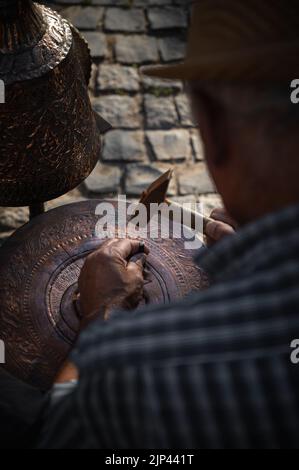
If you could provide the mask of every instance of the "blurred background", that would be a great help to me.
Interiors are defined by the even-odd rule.
[[[101,198],[124,194],[133,199],[138,198],[143,190],[161,174],[171,167],[175,168],[175,177],[170,187],[170,197],[179,202],[203,202],[207,213],[221,204],[203,162],[202,144],[191,115],[190,106],[183,83],[154,80],[142,76],[140,69],[142,65],[176,62],[184,58],[192,0],[61,0],[57,1],[39,1],[55,9],[77,27],[88,41],[93,61],[90,95],[94,109],[110,122],[114,128],[104,136],[103,149],[96,169],[81,186],[59,199],[48,203],[47,209],[88,198]],[[0,208],[0,244],[14,231],[28,221],[28,208]]]

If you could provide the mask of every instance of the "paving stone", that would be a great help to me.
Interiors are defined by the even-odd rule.
[[[168,29],[179,28],[187,28],[188,24],[188,19],[187,12],[184,8],[170,7],[165,7],[161,8],[153,8],[148,11],[148,17],[151,29],[156,30]]]
[[[139,91],[140,87],[140,80],[138,72],[134,67],[122,66],[118,64],[113,65],[107,64],[103,64],[100,66],[97,84],[100,91],[110,91],[121,90],[129,92],[135,92]]]
[[[197,195],[215,192],[215,189],[207,170],[205,163],[196,163],[198,164],[193,164],[180,168],[178,173],[179,189],[181,195],[189,195],[187,194]]]
[[[96,5],[111,6],[123,6],[128,7],[129,5],[130,0],[91,0],[92,4]],[[135,0],[134,1],[135,3]]]
[[[92,99],[92,103],[94,110],[103,116],[113,127],[118,128],[133,129],[141,127],[142,121],[139,100],[134,97],[115,95],[110,95]]]
[[[90,78],[89,87],[89,91],[93,93],[95,90],[97,81],[98,71],[98,66],[97,68],[96,64],[92,63],[91,75]]]
[[[151,129],[165,129],[172,128],[177,126],[179,121],[173,97],[168,97],[164,98],[160,97],[156,97],[150,94],[145,96],[145,104],[146,126]]]
[[[102,59],[108,57],[108,47],[106,37],[103,33],[97,32],[84,32],[83,34],[85,38],[89,44],[89,47],[91,51],[91,56],[94,58],[98,59]]]
[[[0,207],[0,232],[8,232],[13,231],[17,229],[29,221],[29,212],[27,208],[6,208]]]
[[[12,235],[14,231],[18,229],[29,221],[29,211],[27,207],[8,208],[0,207],[0,246]],[[63,205],[72,203],[77,202],[84,199],[82,195],[78,189],[74,189],[76,190],[71,191],[63,196],[47,203],[46,204],[46,210],[50,210],[56,207]]]
[[[65,5],[59,4],[61,5],[59,5],[55,3],[52,3],[55,1],[53,0],[53,2],[46,3],[45,1],[45,5],[52,9],[53,10],[59,12],[65,8]]]
[[[62,4],[67,4],[65,5],[74,4],[81,4],[82,2],[82,0],[59,0],[59,3]]]
[[[146,6],[144,7],[155,6],[172,5],[172,0],[134,0],[136,6]]]
[[[104,9],[99,7],[89,7],[74,6],[63,9],[61,13],[63,17],[64,17],[69,21],[77,28],[83,30],[95,30],[103,17]]]
[[[172,197],[172,199],[171,200],[178,203],[179,204],[190,204],[194,205],[197,203],[197,199],[195,196],[191,195],[187,195],[185,196],[178,196]]]
[[[140,196],[145,189],[147,189],[150,184],[169,169],[169,166],[155,165],[144,165],[132,164],[127,167],[127,171],[125,181],[125,191],[128,196]],[[176,194],[176,183],[174,179],[171,183],[168,193],[169,196],[172,196]]]
[[[89,192],[99,194],[103,194],[116,193],[120,188],[122,173],[119,167],[108,165],[104,165],[99,163],[89,177],[84,182],[86,188]]]
[[[172,0],[136,0],[137,3],[143,1],[146,7],[146,3],[149,6],[157,6],[168,5],[172,5]]]
[[[197,129],[193,129],[195,130],[191,130],[191,140],[192,146],[194,153],[195,159],[196,161],[200,161],[204,160],[204,147],[203,142],[201,138],[200,134]]]
[[[102,157],[104,161],[123,162],[140,162],[145,160],[147,154],[145,145],[144,140],[144,135],[142,131],[135,132],[114,130],[110,132],[105,136],[103,154],[102,152]]]
[[[146,31],[146,20],[145,15],[143,10],[134,8],[129,9],[112,8],[107,9],[106,14],[104,25],[106,30],[110,32],[137,32],[141,33]]]
[[[173,92],[178,92],[183,90],[183,82],[174,80],[165,80],[149,77],[145,75],[142,75],[142,84],[144,88],[147,92],[155,94],[156,96],[166,94],[173,94]]]
[[[186,43],[180,39],[173,37],[168,37],[159,40],[159,49],[162,58],[164,62],[168,62],[179,61],[184,59],[186,54]]]
[[[117,36],[115,42],[115,50],[117,61],[123,64],[144,64],[159,61],[158,44],[156,38],[151,37],[142,35],[132,35],[128,36]]]
[[[191,153],[190,136],[188,131],[184,130],[173,130],[169,131],[151,131],[145,132],[150,145],[152,151],[155,157],[159,161],[172,161],[189,159],[191,157]]]
[[[132,1],[134,2],[134,6],[139,7],[157,6],[162,5],[170,5],[172,4],[172,0],[91,0],[92,4],[96,5],[111,6],[123,6],[128,7]],[[71,0],[68,1],[71,2]]]
[[[183,94],[179,94],[175,99],[181,124],[185,127],[194,127],[194,125],[191,108],[190,101],[187,95]]]
[[[186,6],[194,4],[194,0],[172,0],[173,5],[179,5]]]

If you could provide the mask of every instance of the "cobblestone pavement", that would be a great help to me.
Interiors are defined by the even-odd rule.
[[[90,95],[94,109],[100,113],[112,124],[113,128],[104,138],[102,154],[99,158],[99,164],[87,180],[76,190],[60,199],[49,204],[50,208],[62,203],[75,201],[81,198],[113,196],[119,192],[135,199],[157,177],[171,167],[175,168],[175,177],[170,189],[170,194],[175,200],[193,202],[199,200],[207,203],[206,210],[219,204],[219,198],[214,193],[214,187],[208,175],[203,159],[202,145],[190,113],[190,105],[182,83],[178,81],[174,82],[155,80],[142,76],[139,69],[142,65],[174,62],[183,59],[185,51],[187,31],[190,13],[190,0],[60,0],[51,5],[78,28],[88,41],[93,60],[92,78],[90,85]],[[0,231],[5,236],[27,220],[28,214],[26,209],[11,210],[1,208],[0,221]]]

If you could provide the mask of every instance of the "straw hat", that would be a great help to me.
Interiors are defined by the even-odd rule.
[[[299,78],[299,0],[198,0],[194,6],[186,58],[183,64],[173,64],[168,66],[148,67],[143,68],[144,74],[162,78],[192,80],[207,80],[284,81]]]

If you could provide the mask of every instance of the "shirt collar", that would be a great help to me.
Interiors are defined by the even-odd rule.
[[[261,219],[244,227],[235,234],[224,239],[212,248],[202,250],[196,259],[199,265],[210,277],[213,282],[228,280],[241,275],[247,275],[258,270],[265,269],[265,267],[275,263],[291,254],[299,259],[299,205],[296,205],[283,210],[283,211],[268,215]]]

